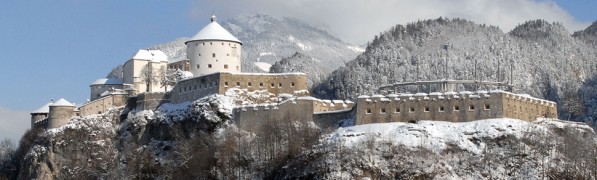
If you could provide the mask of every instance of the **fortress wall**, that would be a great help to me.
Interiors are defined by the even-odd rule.
[[[230,88],[248,89],[248,91],[265,90],[277,96],[283,93],[290,94],[294,94],[298,91],[304,92],[296,95],[305,96],[309,93],[304,93],[308,88],[306,75],[301,73],[281,73],[277,74],[261,73],[220,73],[221,77],[219,82],[222,86],[219,86],[219,93],[223,94]]]
[[[335,128],[339,125],[338,123],[342,120],[348,119],[352,117],[354,113],[354,109],[351,108],[343,110],[333,111],[322,112],[316,113],[313,116],[313,122],[318,126],[323,129],[331,128]]]
[[[91,91],[90,98],[91,101],[101,98],[101,94],[113,88],[114,89],[123,89],[123,85],[91,85],[90,87]]]
[[[429,95],[425,94],[409,95],[391,95],[385,96],[377,95],[370,97],[366,96],[362,96],[358,98],[356,110],[356,124],[382,123],[391,122],[409,122],[421,120],[438,120],[456,122],[470,121],[474,120],[503,117],[503,104],[500,94],[490,93],[466,94],[435,94]]]
[[[274,123],[282,123],[288,125],[294,121],[308,122],[313,121],[313,100],[308,100],[295,99],[293,100],[289,100],[279,103],[243,106],[235,109],[235,119],[239,128],[250,131],[255,131],[260,129],[258,128],[271,128]]]
[[[57,128],[69,122],[70,120],[74,115],[74,106],[50,106],[49,116],[47,126],[48,129]]]
[[[506,117],[525,120],[529,121],[533,121],[539,118],[557,118],[557,105],[553,102],[544,100],[531,97],[508,93],[503,95],[504,109],[505,109],[504,113]]]
[[[175,87],[170,91],[171,97],[171,103],[177,104],[186,101],[193,101],[199,99],[208,95],[215,94],[220,92],[218,85],[220,80],[220,74],[218,73],[208,75],[189,79],[183,80],[177,83]]]
[[[354,103],[350,101],[336,100],[320,100],[318,99],[314,101],[314,113],[320,112],[337,111],[351,109],[354,105]]]
[[[137,95],[137,100],[136,104],[137,104],[136,108],[139,110],[150,110],[157,109],[161,104],[165,103],[169,103],[171,98],[169,93],[159,92],[155,92],[151,93],[142,93]]]
[[[86,103],[79,108],[81,117],[82,116],[86,116],[96,114],[100,114],[106,112],[110,108],[124,106],[126,103],[127,99],[127,95],[123,94],[112,94]]]
[[[171,101],[175,104],[187,101],[193,101],[212,94],[225,94],[228,89],[232,88],[247,89],[248,91],[265,90],[273,94],[278,95],[283,93],[290,94],[294,94],[302,96],[308,95],[307,79],[305,74],[296,73],[278,74],[237,73],[215,73],[207,75],[184,80],[178,82],[171,92]],[[300,92],[298,94],[294,92]]]

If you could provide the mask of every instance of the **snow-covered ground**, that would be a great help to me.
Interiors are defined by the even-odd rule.
[[[264,72],[269,72],[269,71],[271,67],[273,65],[265,62],[254,62],[255,67],[256,66],[261,70],[266,71]]]

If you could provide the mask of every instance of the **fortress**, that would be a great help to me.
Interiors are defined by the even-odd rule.
[[[348,100],[321,100],[310,96],[307,83],[307,75],[303,73],[241,73],[241,50],[243,43],[218,24],[215,16],[211,16],[211,22],[188,41],[186,43],[187,59],[169,63],[167,55],[158,50],[140,50],[123,64],[122,79],[101,78],[90,84],[90,100],[78,107],[64,99],[48,103],[31,113],[31,126],[49,129],[59,127],[69,122],[72,117],[102,114],[112,108],[127,106],[142,110],[154,110],[164,103],[178,104],[187,101],[193,101],[212,94],[224,94],[231,90],[238,89],[250,92],[265,92],[281,100],[275,103],[255,104],[244,104],[234,109],[234,117],[239,127],[249,130],[259,128],[262,123],[272,121],[282,122],[287,120],[313,122],[323,128],[335,126],[338,120],[354,118],[356,124],[395,122],[415,122],[419,120],[470,121],[482,119],[506,117],[532,121],[539,117],[557,118],[556,103],[500,90],[471,92],[465,91],[457,93],[447,90],[447,84],[442,84],[441,92],[409,94],[405,93],[365,96],[358,97],[356,104]],[[163,83],[167,72],[175,71],[186,77],[175,82],[175,84]]]

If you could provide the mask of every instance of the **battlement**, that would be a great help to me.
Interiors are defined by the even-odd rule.
[[[421,120],[440,120],[457,122],[464,121],[469,121],[482,119],[508,117],[530,121],[532,121],[539,117],[544,117],[557,118],[556,104],[554,102],[540,99],[525,95],[515,94],[503,91],[478,91],[474,92],[466,91],[461,92],[429,93],[377,95],[367,96],[359,96],[357,102],[357,115],[356,124],[360,124],[390,122],[407,122]]]

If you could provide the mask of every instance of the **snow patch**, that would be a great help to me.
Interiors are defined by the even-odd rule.
[[[269,72],[272,65],[273,64],[271,64],[264,62],[254,62],[254,65],[258,67],[259,69],[264,71]]]
[[[351,50],[355,52],[360,53],[365,52],[365,49],[357,46],[353,46],[347,45],[346,47]]]

